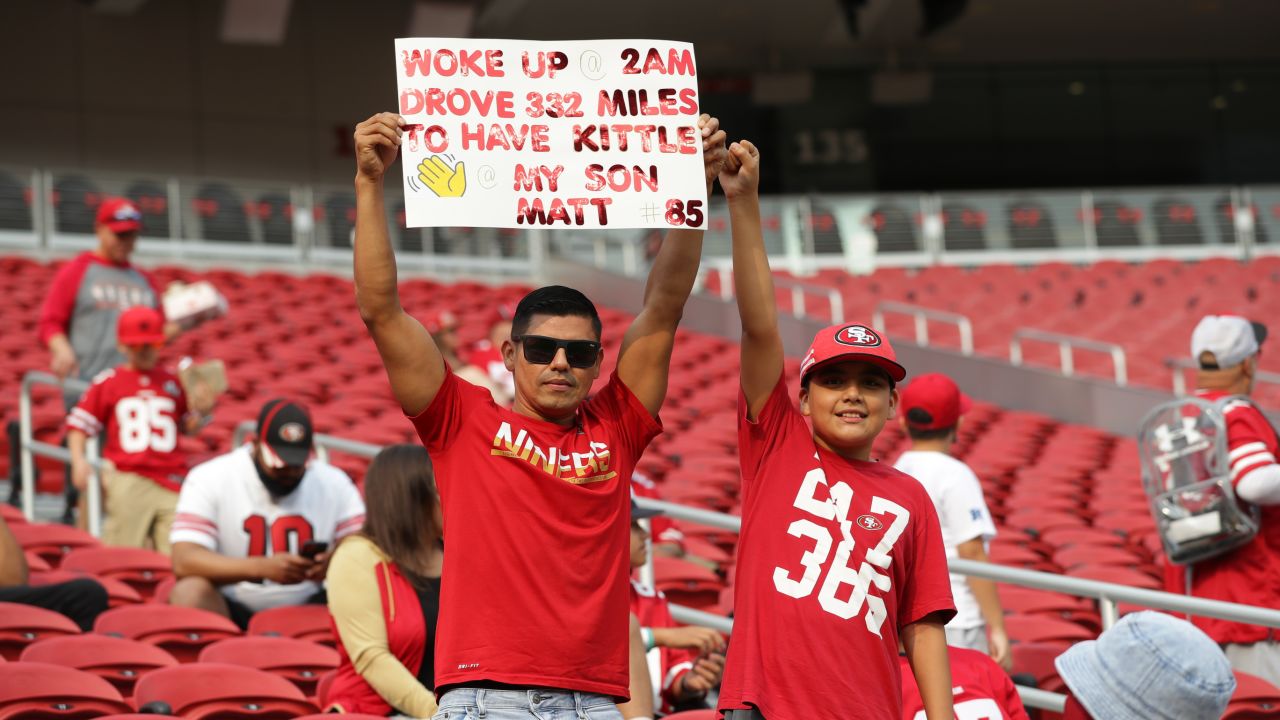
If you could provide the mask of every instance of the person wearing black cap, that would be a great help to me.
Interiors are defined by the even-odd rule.
[[[170,604],[197,607],[225,615],[244,627],[253,613],[274,607],[325,601],[321,589],[333,545],[363,527],[365,506],[352,480],[342,470],[319,460],[309,461],[313,442],[313,426],[306,408],[294,402],[275,398],[262,407],[253,441],[192,469],[182,487],[170,538],[175,576],[179,578],[170,597]]]
[[[1254,388],[1261,348],[1268,334],[1264,325],[1234,315],[1208,315],[1201,319],[1191,335],[1191,357],[1198,364],[1196,397],[1211,402],[1221,402],[1226,425],[1229,470],[1237,499],[1259,506],[1261,513],[1259,532],[1248,543],[1228,552],[1188,566],[1166,565],[1165,582],[1167,591],[1256,606],[1275,607],[1280,600],[1280,463],[1280,437],[1260,409],[1247,398]],[[1222,647],[1234,668],[1280,684],[1280,638],[1273,629],[1197,616],[1191,618],[1194,624]]]

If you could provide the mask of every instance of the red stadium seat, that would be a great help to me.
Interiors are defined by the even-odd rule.
[[[84,547],[94,547],[100,545],[99,541],[87,532],[64,525],[48,523],[29,523],[11,526],[10,529],[21,547],[26,551],[38,555],[54,568],[58,567],[63,557],[73,549]]]
[[[1006,630],[1011,640],[1015,642],[1061,643],[1065,646],[1078,641],[1094,639],[1097,635],[1079,624],[1056,618],[1031,614],[1012,614],[1005,617]]]
[[[0,602],[0,654],[7,660],[17,660],[26,647],[46,638],[80,634],[80,628],[67,617],[56,612],[37,607],[14,603]]]
[[[167,605],[145,604],[110,609],[98,617],[94,629],[99,634],[119,636],[155,645],[167,651],[180,662],[194,662],[203,647],[219,640],[240,635],[240,629],[228,619],[220,615],[200,609]]]
[[[1012,674],[1028,674],[1035,678],[1037,688],[1051,692],[1064,692],[1065,684],[1058,675],[1054,661],[1066,648],[1060,643],[1019,642],[1011,644]]]
[[[137,683],[134,702],[140,705],[155,702],[165,702],[175,714],[191,720],[285,720],[319,712],[291,682],[274,675],[250,668],[220,663],[199,663],[162,669],[147,675]]]
[[[341,720],[385,720],[385,717],[359,713],[341,713]],[[322,713],[318,714],[308,715],[294,719],[297,720],[333,720],[333,713]]]
[[[665,716],[669,720],[717,720],[717,710],[689,710]]]
[[[321,677],[338,667],[340,657],[334,649],[312,642],[293,638],[260,636],[231,638],[206,646],[199,655],[199,663],[213,662],[239,665],[266,671],[289,680],[307,696],[312,697],[317,695],[317,685]]]
[[[1066,570],[1086,565],[1114,565],[1124,567],[1135,567],[1144,561],[1133,552],[1121,548],[1093,545],[1076,545],[1059,549],[1053,555],[1053,561]]]
[[[276,635],[319,643],[332,648],[337,647],[329,619],[328,607],[324,605],[287,606],[269,609],[254,614],[248,623],[248,635]]]
[[[659,555],[653,557],[655,586],[665,594],[670,602],[698,609],[711,610],[717,607],[720,601],[720,594],[724,587],[724,583],[714,572],[703,566],[686,560]]]
[[[151,598],[158,583],[173,575],[171,561],[167,555],[146,549],[122,547],[86,547],[73,550],[63,558],[61,569],[80,571],[101,577],[117,579],[131,586],[144,598]]]
[[[146,674],[159,668],[177,665],[177,661],[168,653],[158,647],[133,640],[92,634],[49,638],[29,646],[22,653],[21,660],[56,664],[91,673],[111,683],[126,698],[131,697],[137,680]]]
[[[101,585],[107,591],[109,607],[118,607],[124,605],[139,604],[143,602],[142,597],[132,587],[117,579],[92,576],[81,573],[60,569],[40,572],[33,571],[29,575],[28,584],[35,586],[51,585],[88,577]]]
[[[124,714],[102,716],[99,720],[182,720],[176,716],[160,714],[153,714],[130,713]]]
[[[17,524],[25,524],[27,521],[21,509],[7,503],[0,502],[0,518],[7,524],[11,526]]]
[[[59,718],[78,720],[85,718],[96,718],[110,714],[131,712],[132,708],[111,684],[91,674],[58,665],[36,662],[13,662],[0,665],[0,720],[37,720]]]
[[[1071,576],[1153,590],[1159,590],[1163,589],[1162,583],[1150,575],[1137,569],[1107,565],[1083,565],[1072,569],[1067,573]]]

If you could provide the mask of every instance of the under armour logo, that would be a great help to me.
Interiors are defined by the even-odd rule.
[[[1180,428],[1170,424],[1160,425],[1153,432],[1156,448],[1160,453],[1153,458],[1157,466],[1163,473],[1169,472],[1171,461],[1211,448],[1211,442],[1197,427],[1197,417],[1182,417]]]

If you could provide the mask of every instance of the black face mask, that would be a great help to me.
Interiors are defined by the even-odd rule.
[[[297,482],[287,483],[272,477],[267,472],[261,462],[257,452],[253,452],[253,464],[260,480],[264,486],[273,497],[283,497],[288,495],[295,491],[301,484],[301,478]]]

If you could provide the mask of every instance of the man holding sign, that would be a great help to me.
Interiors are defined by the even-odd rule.
[[[383,359],[395,395],[432,457],[443,508],[445,535],[450,551],[441,591],[435,682],[441,709],[502,720],[576,711],[578,718],[616,718],[615,699],[628,697],[628,627],[630,475],[645,446],[662,430],[657,416],[664,398],[675,333],[699,265],[702,231],[673,228],[650,274],[641,311],[625,335],[614,375],[590,400],[586,398],[601,368],[601,324],[593,304],[577,290],[557,286],[535,289],[518,304],[502,354],[515,379],[516,395],[512,411],[496,406],[488,393],[453,376],[424,327],[401,308],[395,262],[388,235],[382,182],[407,137],[405,117],[384,112],[360,124],[355,132],[357,216],[354,262],[358,307]],[[717,120],[703,115],[696,119],[704,162],[695,177],[707,193],[725,158],[724,137]],[[457,174],[461,159],[446,172]]]

